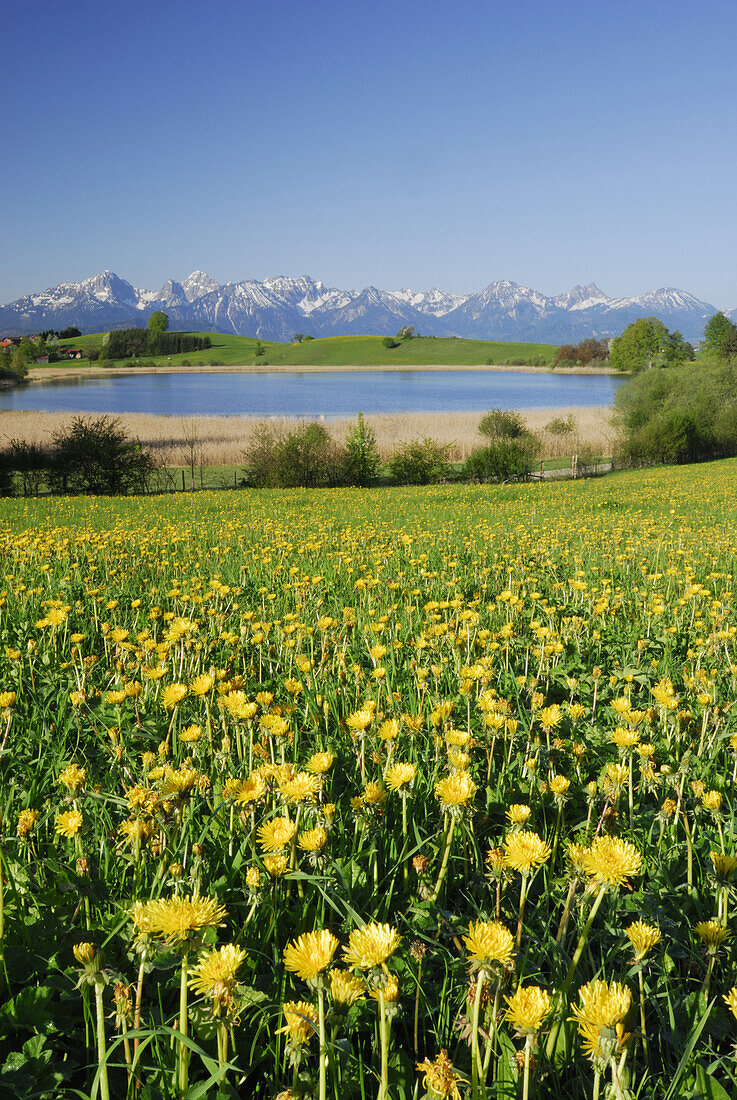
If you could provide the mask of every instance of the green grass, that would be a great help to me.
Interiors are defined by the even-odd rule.
[[[192,365],[207,365],[214,361],[221,365],[292,366],[414,366],[433,365],[470,366],[507,364],[512,360],[522,361],[541,360],[551,366],[558,348],[554,345],[428,337],[420,337],[400,342],[396,348],[384,348],[382,336],[345,336],[316,339],[299,344],[262,341],[264,353],[256,357],[257,339],[213,333],[211,337],[213,346],[207,351],[152,358],[157,365],[170,366],[182,365],[185,360]],[[62,346],[100,349],[103,334],[95,334],[61,342]],[[65,364],[72,368],[89,365],[89,360],[75,360]]]

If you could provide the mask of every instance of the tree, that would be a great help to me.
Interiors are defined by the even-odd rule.
[[[382,341],[383,346],[388,349],[392,349],[400,346],[400,342],[396,339],[389,336],[385,336]]]
[[[726,358],[733,353],[733,349],[737,341],[737,326],[720,311],[713,315],[706,324],[702,341],[702,350],[706,355],[721,358]]]
[[[660,364],[664,361],[670,336],[668,330],[660,320],[652,316],[639,319],[627,326],[621,335],[613,340],[610,356],[611,367],[621,371],[638,371]]]
[[[359,411],[357,425],[347,434],[345,446],[346,453],[345,466],[346,479],[349,484],[359,486],[368,486],[376,482],[380,464],[380,460],[375,433],[365,422],[363,413]]]
[[[293,333],[292,342],[301,343],[304,339],[304,334],[300,332]]]
[[[694,348],[690,343],[686,341],[680,332],[677,330],[669,334],[664,353],[665,363],[669,366],[681,364],[687,361],[692,361],[695,356]]]
[[[396,336],[402,340],[411,339],[415,337],[415,329],[414,325],[405,325],[397,332]]]
[[[141,445],[139,441],[129,439],[118,418],[103,415],[96,417],[75,416],[67,429],[59,431],[53,436],[48,475],[52,491],[100,494],[120,494],[145,491],[154,466],[152,457]]]
[[[160,310],[154,312],[149,319],[148,324],[149,331],[156,332],[164,332],[168,330],[169,324],[169,318],[167,314]]]

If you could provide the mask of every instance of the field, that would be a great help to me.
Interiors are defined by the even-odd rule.
[[[737,540],[736,461],[618,475],[586,483],[416,489],[201,493],[166,499],[65,499],[0,502],[0,718],[1,867],[0,884],[0,1097],[226,1097],[408,1100],[593,1097],[726,1100],[736,1092],[737,966],[734,925],[737,626],[733,601]]]
[[[445,338],[421,337],[403,341],[395,348],[384,348],[381,336],[348,336],[320,338],[300,343],[285,344],[272,341],[262,341],[263,355],[256,356],[257,339],[211,333],[212,348],[202,352],[192,352],[152,360],[162,366],[175,366],[185,361],[194,366],[215,362],[225,365],[288,366],[309,366],[378,365],[419,366],[438,365],[461,366],[493,364],[505,364],[515,360],[524,363],[532,359],[542,361],[541,365],[552,364],[558,346],[551,345]],[[84,351],[91,347],[100,350],[103,333],[62,341],[62,345],[79,347]],[[89,364],[86,359],[62,364],[54,364],[54,368],[69,369]]]

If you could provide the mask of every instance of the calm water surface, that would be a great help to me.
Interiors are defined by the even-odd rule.
[[[510,371],[370,371],[287,373],[186,373],[71,380],[38,384],[0,393],[0,411],[21,410],[111,413],[138,412],[171,415],[224,415],[332,417],[355,416],[358,412],[377,413],[436,411],[480,411],[491,407],[516,408],[611,405],[620,379],[609,376],[562,376]]]

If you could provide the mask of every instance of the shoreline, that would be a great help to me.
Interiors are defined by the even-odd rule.
[[[176,365],[172,366],[103,368],[99,367],[33,367],[29,369],[27,381],[31,383],[55,382],[66,379],[77,380],[88,378],[116,377],[164,374],[238,373],[259,374],[284,373],[396,372],[493,371],[513,373],[552,374],[560,376],[622,376],[622,372],[611,369],[592,370],[584,368],[567,368],[556,370],[546,367],[473,364],[433,364],[429,365],[411,364],[396,364],[296,365],[281,364],[260,366],[248,365],[223,365],[219,366],[195,365],[187,367]]]

